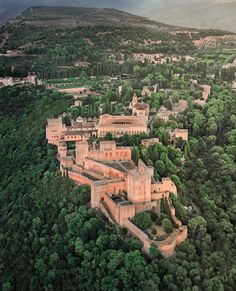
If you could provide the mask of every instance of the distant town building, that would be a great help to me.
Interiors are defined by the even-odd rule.
[[[123,88],[123,86],[121,85],[118,86],[118,91],[119,95],[121,95]]]
[[[42,85],[42,81],[36,77],[38,76],[34,74],[29,74],[26,78],[25,82],[28,83],[30,83],[34,85]]]
[[[119,81],[118,80],[118,76],[114,76],[116,77],[109,77],[108,81],[111,82]]]
[[[12,77],[6,77],[4,78],[0,78],[0,86],[2,87],[7,86],[11,86],[15,83],[14,82]]]
[[[142,90],[141,94],[144,98],[146,96],[150,97],[151,95],[151,91],[148,86],[144,86]]]
[[[236,58],[230,63],[224,64],[222,67],[222,69],[227,69],[232,67],[236,67]]]
[[[180,99],[178,102],[174,103],[172,103],[172,111],[175,111],[179,113],[185,111],[188,107],[188,102],[185,100]]]
[[[154,145],[162,145],[162,142],[160,142],[159,138],[151,138],[149,139],[145,139],[141,141],[141,144],[145,146],[147,148]]]
[[[206,102],[208,99],[211,93],[211,86],[207,85],[200,85],[200,86],[203,90],[202,95],[202,99]]]
[[[77,107],[81,107],[82,105],[82,100],[75,100],[74,106],[75,105]]]
[[[198,85],[201,89],[202,87],[202,95],[200,99],[198,99],[194,100],[194,103],[199,105],[202,106],[207,102],[209,97],[211,93],[211,86],[209,85]]]
[[[157,91],[158,86],[157,84],[155,85],[150,87],[148,86],[144,86],[141,92],[142,97],[151,97],[152,92],[153,93],[156,93]]]
[[[186,129],[176,129],[172,131],[172,129],[169,134],[170,134],[170,140],[172,141],[176,141],[177,139],[181,139],[185,141],[188,141],[188,130]]]
[[[196,85],[198,84],[198,81],[196,80],[191,79],[191,81],[190,79],[191,84]]]
[[[144,53],[134,53],[133,56],[134,59],[139,61],[143,63],[146,61],[151,63],[154,64],[164,64],[168,62],[168,61],[173,62],[179,62],[182,60],[186,60],[187,62],[195,60],[194,59],[193,57],[188,55],[179,57],[181,56],[173,55],[167,56],[163,54],[157,53],[152,54]]]
[[[26,77],[22,78],[18,78],[8,77],[0,78],[0,87],[10,86],[17,85],[31,85],[29,84],[36,85],[42,85],[42,81],[36,77],[38,75],[30,74]]]
[[[185,100],[179,100],[179,102],[175,103],[172,104],[172,110],[168,110],[166,107],[162,106],[161,107],[158,111],[157,114],[157,118],[158,118],[164,121],[164,122],[168,122],[170,117],[172,116],[176,116],[180,113],[187,109],[188,105],[187,101]]]

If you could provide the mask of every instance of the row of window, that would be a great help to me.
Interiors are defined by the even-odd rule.
[[[116,156],[120,156],[118,155],[123,156],[128,156],[128,152],[121,152],[123,151],[119,152],[121,151],[116,151]],[[105,157],[112,157],[112,152],[108,153],[105,153]]]
[[[76,136],[77,135],[73,136],[66,136],[66,139],[77,139],[82,137],[80,135]]]
[[[120,130],[120,131],[118,130],[116,131],[100,131],[100,136],[104,136],[108,133],[111,133],[113,136],[121,134],[125,134],[126,133],[130,135],[134,135],[138,134],[136,135],[143,133],[143,131],[134,131],[128,130],[124,131]]]
[[[90,127],[83,126],[83,127],[68,128],[67,127],[67,131],[71,132],[76,131],[80,131],[78,130],[83,131],[88,131],[89,130],[94,131],[95,129],[95,128],[90,126]]]

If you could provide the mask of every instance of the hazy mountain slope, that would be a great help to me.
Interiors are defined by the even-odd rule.
[[[208,1],[202,0],[180,0],[176,1],[172,0],[161,0],[160,2],[151,4],[146,6],[146,9],[142,10],[142,14],[149,15],[154,19],[158,19],[158,21],[165,22],[172,24],[183,26],[203,28],[214,28],[227,30],[236,32],[236,1],[226,1],[212,0]]]
[[[166,46],[164,51],[170,51],[170,47],[173,53],[174,46],[169,46],[171,40],[175,45],[175,49],[184,51],[186,53],[195,47],[228,48],[233,48],[236,44],[236,36],[228,32],[217,30],[205,30],[174,26],[169,25],[154,21],[148,18],[139,16],[116,9],[79,7],[47,6],[34,6],[23,11],[16,21],[11,24],[2,27],[0,31],[0,47],[5,47],[5,49],[18,49],[23,46],[38,47],[38,44],[43,42],[34,31],[47,31],[49,35],[56,29],[60,28],[68,30],[67,35],[69,36],[71,32],[78,27],[95,26],[112,27],[116,36],[112,41],[113,45],[116,43],[116,48],[119,47],[127,52],[127,47],[124,41],[133,41],[134,49],[139,41],[149,38],[160,41],[163,40],[162,46]],[[128,39],[124,36],[119,38],[116,29],[113,28],[116,27],[118,31],[134,29],[137,33],[134,40],[130,34]],[[149,51],[153,52],[155,46],[150,45]],[[132,46],[129,43],[129,51]]]
[[[236,32],[236,0],[176,0],[146,0],[145,2],[140,0],[76,0],[0,0],[0,24],[11,18],[14,18],[18,12],[32,5],[44,5],[83,6],[116,8],[145,16],[150,17],[158,21],[182,26],[202,28],[214,28]]]
[[[20,0],[22,1],[16,0],[0,0],[0,24],[3,24],[10,19],[12,19],[21,11],[31,6],[39,5],[56,6],[70,6],[74,7],[79,6],[83,6],[103,8],[103,7],[112,8],[119,8],[117,9],[136,11],[132,9],[141,5],[135,0],[120,0],[116,1],[110,0],[99,0],[101,1],[95,0]]]
[[[80,5],[80,1],[76,0],[25,0],[0,0],[0,25],[5,23],[6,22],[11,19],[14,19],[20,12],[29,7],[35,5],[48,5],[52,6],[55,5],[72,6],[76,6]]]
[[[71,7],[65,7],[59,6],[55,7],[41,6],[35,6],[37,7],[32,7],[24,11],[19,18],[21,20],[26,23],[30,23],[31,25],[42,26],[58,26],[71,27],[89,25],[109,25],[122,26],[124,25],[132,27],[138,27],[155,29],[168,30],[176,29],[176,27],[150,20],[150,19],[125,12],[115,9],[101,8]]]

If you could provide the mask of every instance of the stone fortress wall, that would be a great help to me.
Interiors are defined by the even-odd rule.
[[[100,209],[112,222],[117,224],[122,227],[127,227],[134,235],[136,226],[129,228],[132,224],[131,219],[138,213],[143,211],[152,210],[160,211],[160,200],[163,198],[169,198],[170,192],[177,196],[177,190],[175,185],[170,178],[164,178],[160,181],[153,181],[153,168],[147,166],[140,160],[137,167],[131,159],[131,149],[128,147],[117,147],[114,141],[105,141],[100,143],[100,147],[96,149],[92,147],[90,148],[87,142],[82,142],[78,141],[76,144],[75,156],[65,152],[65,145],[59,145],[60,151],[60,161],[62,174],[72,179],[78,184],[85,184],[91,186],[91,206]],[[175,229],[171,239],[167,237],[168,250],[165,252],[166,246],[162,240],[160,249],[166,257],[173,253],[175,248],[179,241],[178,236],[182,235],[182,229]],[[153,243],[160,247],[156,242],[146,238],[147,236],[140,235],[141,229],[135,235],[143,242],[145,251]],[[176,213],[172,211],[172,219]],[[180,222],[178,227],[183,228]],[[175,223],[175,219],[171,220]],[[172,240],[176,242],[172,244]],[[146,239],[142,240],[143,236]]]
[[[187,227],[182,225],[181,221],[176,218],[175,211],[170,200],[170,192],[177,196],[177,188],[173,181],[169,178],[164,178],[160,181],[155,181],[153,176],[154,172],[153,167],[146,165],[141,159],[136,166],[131,157],[131,147],[120,147],[116,145],[115,141],[101,141],[99,146],[96,144],[89,144],[88,139],[93,136],[102,137],[108,132],[111,132],[114,137],[120,136],[126,133],[132,135],[147,132],[147,127],[149,111],[149,106],[139,101],[135,94],[130,104],[133,116],[121,116],[101,115],[98,119],[88,120],[84,120],[80,118],[70,126],[64,126],[62,117],[54,119],[48,119],[48,123],[46,129],[46,136],[49,143],[57,146],[58,152],[57,156],[60,163],[60,169],[63,176],[71,179],[79,185],[84,184],[91,186],[91,207],[99,209],[107,216],[110,221],[122,227],[126,227],[134,235],[142,241],[145,252],[153,244],[159,247],[164,256],[169,256],[173,254],[176,246],[187,238]],[[160,212],[160,203],[161,199],[165,199],[172,220],[176,227],[173,232],[166,238],[161,241],[154,241],[130,221],[136,214],[145,211],[152,210],[156,212]],[[187,140],[188,136],[186,131],[175,131],[175,137]],[[67,141],[73,141],[77,144],[75,151],[67,150]],[[142,142],[147,147],[153,144],[160,144],[159,140],[155,139],[152,139]]]

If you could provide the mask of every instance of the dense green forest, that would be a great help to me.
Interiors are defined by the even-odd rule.
[[[193,44],[185,37],[175,37],[165,32],[150,32],[149,30],[141,28],[115,27],[100,26],[75,28],[35,27],[29,24],[21,24],[12,30],[11,27],[6,30],[10,36],[5,43],[1,51],[14,50],[20,49],[23,55],[18,57],[10,58],[0,57],[0,62],[1,66],[0,73],[0,77],[9,74],[24,76],[28,71],[32,70],[40,73],[41,78],[56,78],[78,76],[83,69],[90,75],[104,75],[124,73],[133,73],[132,67],[133,61],[122,63],[130,59],[133,53],[166,53],[170,54],[177,53],[185,53],[194,50]],[[144,39],[157,39],[161,40],[161,44],[144,44]],[[86,62],[87,66],[75,67],[76,60],[81,63]],[[169,43],[175,41],[171,46]],[[141,43],[143,45],[136,45]]]
[[[211,49],[198,48],[193,45],[193,41],[211,35],[222,36],[225,32],[191,29],[192,33],[185,33],[186,28],[177,28],[113,10],[35,7],[25,11],[17,21],[0,28],[0,71],[0,76],[23,77],[34,71],[46,86],[11,86],[0,88],[0,289],[4,291],[23,290],[109,290],[234,291],[236,283],[236,92],[232,91],[231,84],[235,79],[236,67],[222,68],[222,64],[232,63],[236,56],[233,43],[225,43]],[[70,180],[61,177],[55,147],[48,145],[45,136],[45,127],[48,118],[64,113],[64,120],[66,124],[79,117],[97,117],[101,114],[132,114],[129,105],[134,92],[140,97],[144,86],[157,86],[157,93],[152,92],[150,96],[143,96],[143,101],[150,106],[150,118],[154,118],[158,109],[163,106],[170,110],[180,100],[186,100],[189,108],[166,122],[156,119],[152,121],[150,133],[131,136],[126,135],[115,139],[118,145],[132,147],[132,158],[136,164],[140,158],[147,164],[154,166],[154,179],[170,176],[178,188],[178,197],[171,196],[177,217],[188,226],[188,239],[176,249],[176,254],[170,258],[164,258],[155,247],[151,247],[149,255],[143,253],[141,243],[124,230],[111,225],[101,213],[90,208],[90,189],[86,186],[78,187]],[[159,216],[146,212],[135,216],[133,222],[145,231],[155,222],[171,232],[173,227],[162,200],[161,206],[162,212]],[[84,86],[91,90],[91,94],[82,98],[82,107],[73,106],[74,98],[45,88],[48,84],[60,88]],[[133,53],[164,53],[167,58],[166,64],[141,63],[133,58]],[[188,129],[190,140],[170,142],[169,132],[177,127]],[[211,85],[211,94],[205,105],[199,106],[193,102],[202,96],[202,84]],[[163,144],[147,148],[140,144],[143,138],[158,137]],[[188,62],[184,59],[173,63],[169,58],[172,54],[193,56],[193,60]],[[7,50],[20,52],[19,56],[5,56]],[[111,82],[108,76],[121,76],[117,81]],[[112,140],[112,135],[108,133],[104,139]],[[118,93],[117,87],[122,84],[122,91]],[[197,80],[198,85],[193,85],[192,80]]]
[[[16,22],[0,28],[0,53],[5,53],[9,50],[17,50],[21,53],[17,56],[9,57],[0,54],[0,76],[12,75],[17,76],[26,76],[30,71],[37,72],[42,79],[77,77],[84,70],[89,76],[112,75],[124,73],[133,75],[133,67],[138,62],[133,59],[133,53],[146,53],[151,54],[162,53],[169,56],[174,54],[183,55],[200,52],[192,41],[209,36],[221,36],[226,32],[211,30],[203,30],[191,29],[189,33],[183,28],[163,24],[140,17],[114,10],[101,10],[81,8],[50,7],[33,7],[23,12]],[[234,49],[234,43],[226,43],[222,42],[218,48],[225,47],[229,49]]]
[[[175,256],[168,259],[164,259],[154,247],[149,257],[141,253],[141,244],[123,231],[111,226],[102,215],[89,208],[89,189],[85,187],[77,187],[71,181],[61,178],[54,148],[47,145],[45,138],[46,117],[56,116],[68,109],[71,99],[42,87],[7,87],[0,90],[0,175],[1,179],[0,188],[0,282],[3,290],[160,290],[235,290],[236,280],[236,268],[235,233],[236,211],[235,205],[236,195],[236,113],[235,94],[227,87],[215,86],[213,95],[207,105],[202,108],[191,106],[185,114],[178,117],[178,121],[190,130],[191,138],[185,153],[187,159],[176,175],[179,180],[178,188],[181,200],[186,205],[192,206],[192,211],[184,214],[189,228],[189,239],[180,245]],[[156,154],[150,151],[149,155]]]

